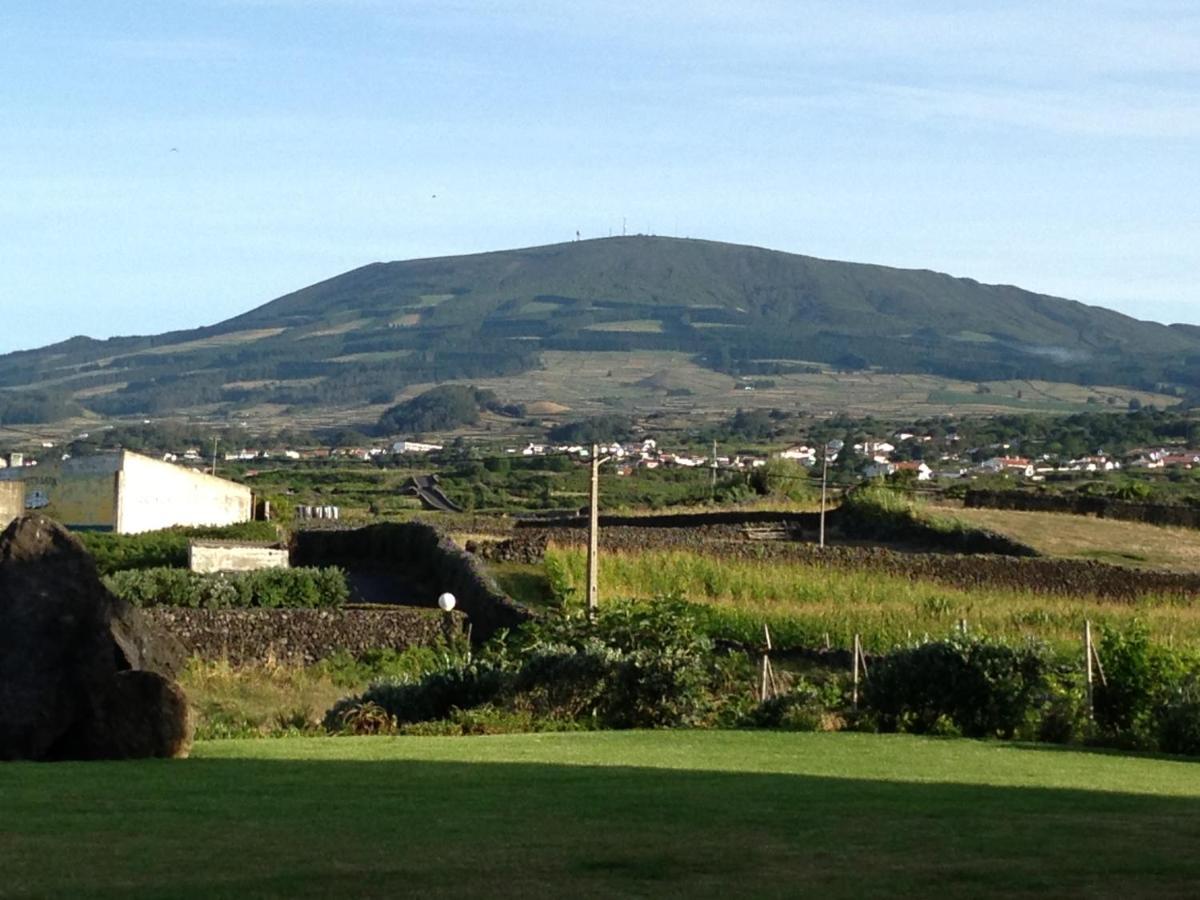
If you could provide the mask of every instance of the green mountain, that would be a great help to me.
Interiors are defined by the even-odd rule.
[[[707,368],[734,374],[783,374],[824,366],[940,375],[974,382],[1017,378],[1155,389],[1166,386],[1200,389],[1200,327],[1158,325],[1077,302],[927,271],[831,261],[757,248],[696,240],[639,236],[603,239],[465,256],[372,264],[284,296],[218,325],[149,337],[77,338],[43,348],[0,356],[0,390],[0,411],[41,406],[49,419],[81,407],[105,415],[159,415],[185,408],[268,402],[303,408],[334,404],[387,402],[399,388],[417,383],[517,374],[538,367],[545,351],[644,350],[682,351]]]

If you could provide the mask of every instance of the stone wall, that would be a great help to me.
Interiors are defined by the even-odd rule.
[[[468,616],[475,642],[484,641],[498,630],[517,627],[531,617],[530,612],[503,593],[481,561],[461,548],[444,532],[428,523],[414,521],[402,523],[384,523],[353,530],[302,530],[294,536],[292,563],[298,566],[338,566],[353,574],[357,570],[392,571],[431,586],[436,593],[451,592],[457,599],[457,608]]]
[[[701,535],[707,538],[736,540],[767,532],[796,541],[817,541],[820,527],[820,514],[767,511],[723,511],[719,512],[636,516],[601,515],[600,519],[601,533],[615,529],[651,535],[648,540],[659,541],[659,535],[667,535],[666,541],[677,540],[669,535]],[[826,513],[826,532],[835,538],[876,542],[895,546],[936,552],[998,554],[1010,556],[1036,556],[1034,549],[1002,534],[978,528],[942,529],[915,516],[892,523],[861,518],[850,508],[833,508]],[[579,531],[588,528],[585,516],[554,520],[527,520],[516,523],[515,535],[520,536],[527,533]]]
[[[153,607],[142,610],[142,615],[180,641],[189,654],[208,660],[226,659],[236,665],[273,660],[312,663],[341,651],[357,654],[373,649],[389,648],[399,650],[430,644],[443,637],[461,633],[466,618],[460,614],[402,607],[388,608],[345,608],[333,610],[195,609]]]

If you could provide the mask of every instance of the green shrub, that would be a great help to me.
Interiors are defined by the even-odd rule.
[[[377,705],[401,725],[412,723],[446,719],[454,709],[467,709],[488,703],[495,699],[505,685],[505,674],[488,662],[457,662],[417,679],[401,679],[372,685],[361,695],[340,700],[325,716],[325,727],[332,732],[341,732],[363,706]]]
[[[1157,734],[1159,749],[1168,753],[1191,755],[1200,755],[1200,680],[1193,674],[1177,687],[1157,711]]]
[[[348,711],[367,703],[377,704],[402,725],[446,719],[485,704],[556,727],[644,728],[693,725],[705,722],[719,704],[713,693],[725,670],[717,664],[711,641],[700,630],[690,607],[671,599],[655,604],[611,604],[591,623],[581,611],[563,611],[498,637],[478,660],[450,663],[441,670],[416,679],[407,678],[376,684],[360,695],[339,701],[326,715],[326,728],[338,732]]]
[[[865,704],[875,713],[883,730],[901,730],[919,733],[944,733],[947,720],[968,737],[1000,736],[1010,739],[1045,698],[1049,681],[1048,656],[1036,645],[1017,647],[989,641],[958,637],[899,650],[873,663],[863,694]]]
[[[350,595],[344,572],[336,568],[271,569],[247,572],[223,573],[198,573],[178,568],[154,568],[118,571],[104,577],[104,583],[112,593],[137,607],[162,606],[215,609],[224,608],[328,608],[342,606]]]
[[[791,686],[789,691],[762,702],[750,712],[743,723],[753,727],[772,728],[794,731],[816,731],[831,730],[840,718],[845,706],[845,700],[838,685],[831,681],[819,686],[802,677]]]
[[[1061,677],[1051,680],[1040,713],[1032,720],[1029,736],[1046,743],[1067,744],[1089,738],[1094,729],[1086,702],[1086,696],[1077,678]]]
[[[1148,630],[1143,624],[1136,623],[1124,630],[1105,628],[1099,645],[1099,654],[1104,668],[1105,682],[1096,685],[1094,692],[1094,707],[1096,723],[1107,739],[1134,746],[1151,745],[1154,739],[1156,710],[1163,706],[1178,689],[1187,669],[1181,655],[1151,643]]]
[[[439,641],[435,644],[410,647],[403,650],[380,648],[355,654],[345,651],[339,651],[312,665],[313,672],[327,677],[336,685],[343,687],[354,687],[385,680],[415,680],[425,673],[441,669],[464,657],[466,638],[461,634],[451,642]]]
[[[181,527],[129,535],[106,532],[80,532],[76,534],[93,558],[101,575],[107,575],[120,570],[168,567],[186,568],[188,561],[188,544],[191,539],[218,539],[260,541],[274,541],[279,539],[275,523],[257,521],[217,527]]]

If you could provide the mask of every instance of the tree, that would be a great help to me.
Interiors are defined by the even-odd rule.
[[[441,385],[388,409],[380,417],[379,428],[383,433],[443,431],[478,423],[480,410],[496,403],[495,395],[489,391],[483,391],[471,386]]]

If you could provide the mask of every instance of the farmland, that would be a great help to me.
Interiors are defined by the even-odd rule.
[[[881,650],[925,637],[944,638],[965,619],[973,631],[999,638],[1037,638],[1063,645],[1078,641],[1085,620],[1120,628],[1137,620],[1148,625],[1156,641],[1200,648],[1200,609],[1186,596],[1144,596],[1133,602],[983,586],[967,589],[870,570],[852,571],[784,559],[729,559],[701,552],[675,550],[605,553],[600,560],[600,590],[604,597],[648,600],[673,594],[711,606],[715,632],[721,636],[753,645],[759,642],[763,623],[770,626],[777,646],[785,648],[817,647],[826,643],[847,648],[857,632],[869,646]],[[585,553],[577,547],[550,548],[544,564],[551,584],[563,596],[582,597],[585,580]]]
[[[1168,527],[1060,513],[938,507],[935,511],[975,527],[983,527],[998,531],[1032,546],[1046,556],[1082,559],[1094,559],[1131,566],[1184,572],[1200,570],[1200,530],[1175,527]]]
[[[188,761],[5,766],[0,772],[0,852],[5,896],[244,897],[562,895],[609,896],[793,896],[800,892],[834,897],[958,895],[1187,896],[1200,875],[1194,848],[1200,837],[1200,769],[1190,762],[1067,751],[1043,751],[1030,746],[897,736],[706,732],[628,732],[455,738],[334,738],[201,742]]]

